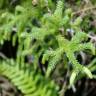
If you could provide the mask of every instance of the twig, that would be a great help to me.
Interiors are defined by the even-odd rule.
[[[68,88],[67,81],[68,83],[67,78],[69,75],[69,67],[65,77],[65,80],[62,87],[61,91],[59,93],[60,96],[65,96],[65,93]]]
[[[88,34],[88,37],[92,39],[92,40],[96,42],[96,36],[92,36]]]
[[[76,12],[73,12],[73,15],[79,14],[79,13],[83,12],[94,9],[96,8],[96,6],[92,6],[92,7],[85,8],[80,10]]]
[[[6,60],[7,59],[8,59],[4,54],[0,52],[0,57]]]

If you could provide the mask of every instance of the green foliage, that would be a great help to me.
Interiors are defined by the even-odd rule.
[[[14,64],[16,63],[12,60],[9,61],[9,60],[1,62],[0,61],[1,65],[0,63],[0,68],[3,68],[1,69],[0,70],[0,74],[7,76],[15,86],[17,86],[18,89],[22,91],[20,92],[23,92],[24,96],[46,96],[44,95],[49,96],[57,96],[57,91],[55,90],[58,90],[58,86],[56,86],[54,82],[46,79],[42,76],[41,76],[39,72],[37,73],[36,71],[32,71],[35,70],[31,67],[33,66],[28,65],[23,68],[20,68],[19,64]]]
[[[69,60],[73,65],[74,70],[76,73],[77,74],[80,72],[84,72],[91,78],[92,78],[92,74],[91,73],[88,69],[84,67],[80,64],[79,63],[76,59],[74,55],[75,52],[80,51],[87,49],[91,50],[94,55],[95,53],[95,48],[91,42],[86,43],[82,44],[80,42],[87,37],[85,33],[81,32],[78,33],[78,31],[75,36],[74,35],[71,41],[69,41],[66,39],[63,38],[65,37],[59,36],[57,37],[59,44],[59,48],[54,51],[51,51],[50,53],[50,51],[46,53],[45,54],[43,58],[43,63],[46,59],[47,58],[51,56],[51,60],[50,61],[52,62],[49,62],[49,66],[47,72],[48,72],[47,74],[48,76],[51,70],[52,68],[53,70],[55,66],[58,61],[60,61],[60,60],[62,57],[64,53],[66,53],[66,57],[67,56]],[[72,81],[70,78],[71,82],[72,82]]]
[[[6,40],[11,40],[12,38],[12,43],[14,47],[17,41],[18,43],[18,49],[17,54],[15,60],[11,60],[13,61],[11,63],[9,58],[7,62],[1,59],[0,70],[0,74],[3,75],[7,76],[18,89],[20,89],[25,96],[58,96],[57,85],[53,83],[54,82],[48,79],[51,73],[55,69],[57,64],[62,64],[63,62],[65,67],[65,64],[69,67],[72,65],[72,69],[70,75],[69,85],[73,85],[79,76],[86,74],[89,78],[92,78],[93,76],[91,72],[91,67],[89,66],[85,66],[79,63],[75,55],[75,54],[81,52],[79,51],[83,51],[93,55],[95,55],[95,46],[91,43],[93,42],[88,42],[88,34],[82,31],[80,27],[81,21],[82,23],[82,18],[78,17],[74,19],[73,13],[71,9],[66,9],[64,6],[64,2],[60,1],[58,1],[56,5],[53,1],[49,0],[21,0],[21,4],[16,6],[13,13],[9,10],[0,10],[0,42],[1,46],[3,45]],[[42,76],[39,69],[37,64],[42,62],[42,67],[46,62],[47,60],[48,64],[47,70],[45,70],[45,77]],[[32,65],[28,66],[27,66],[25,62],[25,57],[28,56],[33,56],[34,60],[32,61]],[[71,35],[71,39],[68,38],[68,31],[66,30],[72,30],[69,32]],[[68,63],[64,63],[65,57],[68,58],[67,62]],[[41,61],[39,61],[40,56],[42,56]],[[15,30],[14,34],[13,35],[14,28]],[[71,63],[71,65],[68,64]],[[35,71],[38,70],[38,72]],[[2,6],[1,4],[0,7]]]

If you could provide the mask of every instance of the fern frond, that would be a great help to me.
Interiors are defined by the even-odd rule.
[[[72,42],[71,43],[77,44],[87,39],[88,37],[86,33],[82,32],[76,32],[76,33],[72,38]],[[77,38],[78,38],[78,39],[77,40]]]
[[[54,82],[49,80],[45,80],[39,73],[37,75],[36,71],[31,71],[33,70],[32,68],[30,72],[30,67],[23,68],[19,68],[18,65],[19,64],[17,64],[13,61],[14,62],[6,61],[8,62],[4,61],[2,62],[1,60],[0,67],[0,74],[1,74],[8,77],[15,86],[17,86],[18,89],[22,91],[21,92],[25,95],[23,96],[46,96],[44,95],[49,96],[58,96],[57,91],[58,87],[55,86]]]
[[[80,32],[76,34],[75,33],[75,37],[74,35],[71,41],[69,41],[63,37],[59,35],[58,37],[57,35],[57,39],[59,44],[59,48],[58,49],[59,51],[56,50],[53,52],[57,54],[54,56],[53,54],[54,58],[54,61],[55,63],[56,64],[52,63],[49,63],[50,67],[47,69],[51,71],[51,69],[53,69],[56,65],[57,62],[55,62],[56,61],[58,61],[58,59],[54,57],[57,57],[58,57],[60,61],[60,58],[63,58],[59,55],[66,53],[66,55],[69,60],[72,64],[76,74],[80,73],[78,72],[83,72],[89,76],[91,79],[92,77],[92,75],[88,68],[80,64],[79,63],[76,59],[75,54],[74,56],[75,52],[77,52],[83,50],[89,49],[90,50],[94,53],[95,53],[95,48],[91,42],[83,44],[80,42],[88,36],[84,33]],[[51,58],[49,61],[50,62],[51,62],[51,59],[52,61],[53,62],[53,61]],[[60,50],[62,50],[61,53],[62,54],[58,53],[61,51]],[[73,82],[72,80],[71,84]]]
[[[78,46],[74,46],[73,50],[76,51],[82,51],[87,49],[88,51],[88,49],[91,50],[92,54],[95,55],[95,48],[91,42],[87,42],[89,43],[79,44]]]

